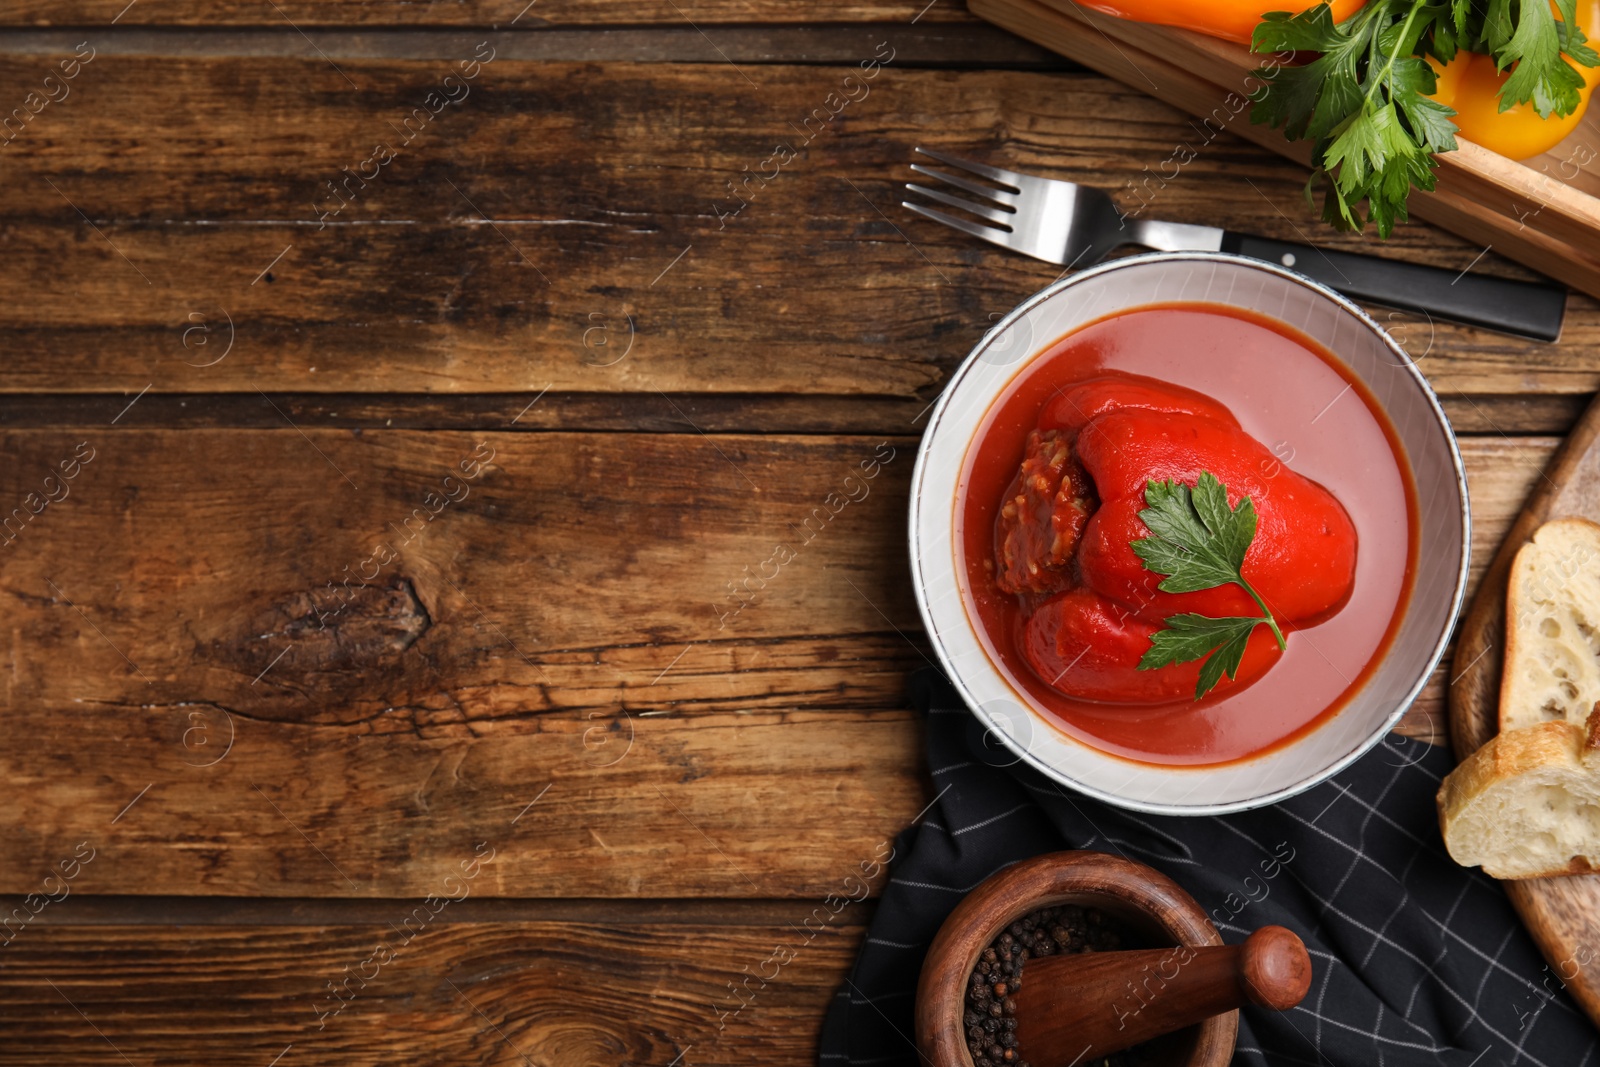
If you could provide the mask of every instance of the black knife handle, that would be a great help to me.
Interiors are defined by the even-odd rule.
[[[1555,341],[1560,335],[1566,300],[1566,289],[1552,284],[1528,282],[1448,270],[1372,256],[1320,249],[1305,245],[1228,232],[1223,235],[1221,250],[1282,265],[1353,298],[1544,341]]]

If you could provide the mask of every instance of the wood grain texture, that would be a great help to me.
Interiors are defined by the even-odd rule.
[[[37,740],[0,758],[14,796],[0,843],[0,877],[24,893],[78,840],[105,840],[108,860],[87,872],[92,892],[393,896],[419,891],[459,849],[507,833],[523,806],[544,795],[520,823],[536,843],[496,868],[496,895],[808,895],[837,879],[842,856],[868,855],[925,804],[916,727],[900,702],[906,673],[924,662],[905,576],[902,517],[912,458],[907,440],[608,434],[300,433],[281,431],[24,431],[7,438],[1,497],[15,512],[0,581],[6,605],[4,710],[11,727]],[[96,451],[68,483],[51,472],[85,440]],[[475,480],[459,466],[494,450]]]
[[[535,30],[544,26],[734,24],[909,22],[938,22],[970,25],[975,21],[957,0],[914,0],[905,4],[886,0],[852,0],[826,5],[809,4],[798,0],[694,0],[677,4],[662,0],[569,0],[563,3],[530,3],[526,0],[428,0],[419,4],[402,0],[290,0],[280,3],[191,0],[143,0],[130,6],[126,0],[9,0],[0,7],[0,25],[85,27],[163,25],[206,26],[475,26]]]
[[[279,431],[10,431],[0,500],[28,515],[52,486],[69,494],[23,521],[14,515],[0,580],[7,611],[5,715],[14,734],[30,740],[0,756],[15,797],[0,848],[0,891],[27,893],[81,840],[109,857],[85,870],[85,892],[384,897],[424,891],[464,848],[530,827],[539,842],[497,864],[492,896],[789,896],[814,894],[837,879],[841,856],[869,855],[927,802],[917,728],[903,704],[904,675],[927,661],[906,579],[901,531],[914,442],[875,438],[314,430],[303,433]],[[1479,537],[1498,538],[1555,443],[1548,439],[1477,439],[1465,442]],[[1436,684],[1412,714],[1407,731],[1431,737],[1440,705]],[[45,480],[86,440],[96,452],[70,482]],[[424,516],[452,470],[468,495]],[[495,453],[475,481],[457,469],[485,444]],[[396,556],[377,567],[380,544]]]
[[[519,433],[549,430],[705,433],[903,434],[907,427],[920,429],[932,406],[918,397],[706,393],[592,394],[549,391],[530,409],[528,394],[386,394],[364,393],[186,394],[145,393],[132,407],[127,394],[0,394],[0,428],[36,429],[117,421],[117,429],[239,428],[280,429],[288,419],[301,428],[383,429],[466,429],[501,425]],[[1510,437],[1565,433],[1575,422],[1590,398],[1579,395],[1462,395],[1442,397],[1442,406],[1457,433]]]
[[[28,929],[59,926],[169,927],[173,926],[254,927],[299,926],[380,926],[415,906],[417,898],[273,898],[95,895],[75,893],[72,908],[47,907],[30,922]],[[488,897],[478,894],[454,901],[438,917],[442,922],[472,924],[504,922],[593,924],[624,918],[629,926],[730,924],[740,926],[772,926],[791,920],[796,907],[795,901],[724,897],[607,899]],[[829,923],[834,928],[866,925],[870,917],[870,906],[838,912]],[[0,898],[0,912],[8,913],[24,901],[22,897]],[[858,885],[846,894],[861,895]]]
[[[1504,535],[1458,629],[1449,697],[1451,739],[1458,759],[1466,757],[1498,732],[1500,683],[1506,624],[1507,580],[1515,554],[1543,522],[1557,518],[1580,517],[1600,521],[1600,404],[1592,405],[1549,462],[1519,514]],[[1600,967],[1592,950],[1600,941],[1600,876],[1585,875],[1561,878],[1508,881],[1501,883],[1555,972],[1589,1016],[1600,1026]]]
[[[1095,76],[1010,71],[951,72],[880,67],[866,95],[821,124],[850,67],[768,66],[741,72],[726,64],[584,64],[495,61],[402,148],[406,120],[450,70],[444,62],[267,58],[173,59],[104,54],[82,69],[65,101],[49,104],[4,150],[9,181],[0,189],[0,284],[29,297],[0,304],[0,335],[30,356],[0,366],[0,391],[175,394],[281,392],[517,393],[810,395],[932,400],[954,366],[999,316],[1059,273],[898,209],[914,145],[922,143],[1042,174],[1105,185],[1129,203],[1195,128],[1181,112]],[[1563,342],[1544,346],[1379,310],[1445,395],[1584,394],[1600,386],[1600,306],[1574,296]],[[1151,200],[1150,214],[1358,251],[1373,243],[1320,228],[1299,199],[1302,169],[1221,134]],[[1384,253],[1443,266],[1518,273],[1481,249],[1418,225],[1401,230]],[[34,56],[0,58],[0,90],[22,100],[49,68]],[[381,141],[399,153],[363,187],[356,173]],[[331,182],[349,182],[349,203],[322,228]],[[779,142],[796,152],[786,166],[773,156]]]
[[[103,55],[315,57],[319,52],[335,61],[364,58],[450,61],[472,53],[478,42],[488,40],[503,59],[579,62],[670,62],[758,64],[788,63],[853,65],[885,39],[896,49],[896,66],[996,69],[1082,70],[1069,59],[987,23],[973,22],[954,27],[931,20],[917,23],[860,23],[845,25],[692,25],[685,20],[673,26],[543,28],[535,32],[457,28],[320,29],[306,26],[300,34],[286,27],[222,27],[130,26],[119,24],[114,33],[93,33],[94,47]],[[0,53],[44,57],[46,61],[72,52],[90,30],[15,28],[0,38]]]
[[[412,917],[418,900],[373,915],[372,924],[196,927],[66,926],[31,928],[3,950],[0,992],[9,1008],[0,1019],[0,1065],[196,1063],[264,1067],[282,1055],[281,1065],[606,1064],[814,1064],[815,1034],[860,942],[862,903],[824,904],[821,898],[773,909],[771,917],[635,924],[624,907],[603,921],[466,924],[448,922],[454,903],[426,924]],[[330,991],[329,983],[339,985],[343,1009]]]

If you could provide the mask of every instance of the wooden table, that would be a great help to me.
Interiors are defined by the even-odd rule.
[[[993,321],[1058,272],[915,219],[896,205],[916,143],[1121,190],[1168,156],[1190,125],[1178,112],[977,23],[947,0],[816,5],[789,0],[341,2],[12,0],[1,7],[0,114],[12,113],[0,151],[0,598],[5,618],[0,880],[10,918],[0,928],[0,1064],[802,1064],[871,914],[852,877],[932,796],[903,679],[928,658],[908,583],[902,520],[919,429],[946,376]],[[1600,377],[1600,308],[1575,295],[1562,343],[1543,346],[1390,314],[1464,436],[1480,565]],[[1352,249],[1371,243],[1322,229],[1299,199],[1299,168],[1223,136],[1165,186],[1154,214]],[[1388,254],[1463,269],[1522,274],[1493,254],[1417,224],[1390,241]],[[1406,731],[1439,738],[1442,675],[1406,721]],[[778,945],[802,946],[775,977],[764,964]],[[844,479],[876,456],[877,476],[849,490]],[[821,913],[826,933],[806,940],[800,922]]]

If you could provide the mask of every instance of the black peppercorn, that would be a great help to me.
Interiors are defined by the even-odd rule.
[[[1021,987],[1027,959],[1055,955],[1114,950],[1123,947],[1147,947],[1132,930],[1125,928],[1119,920],[1094,910],[1069,905],[1042,909],[1014,921],[977,957],[969,982],[962,1019],[967,1045],[975,1067],[1028,1067],[1017,1038],[1017,992]],[[1140,1046],[1094,1061],[1104,1067],[1135,1067],[1147,1061]]]

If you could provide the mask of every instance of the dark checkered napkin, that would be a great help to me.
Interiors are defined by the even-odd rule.
[[[1166,817],[1124,811],[1075,794],[1012,760],[982,729],[943,676],[924,670],[912,678],[912,700],[927,715],[928,755],[936,796],[922,820],[897,837],[892,873],[856,964],[827,1013],[820,1040],[820,1066],[919,1064],[911,1039],[915,987],[923,956],[940,924],[966,892],[1007,864],[1060,848],[1091,848],[1143,862],[1171,876],[1198,900],[1231,944],[1267,923],[1283,925],[1301,935],[1313,957],[1314,985],[1301,1005],[1286,1013],[1244,1009],[1235,1064],[1370,1067],[1392,1065],[1581,1067],[1600,1064],[1600,1036],[1563,990],[1560,970],[1545,963],[1494,880],[1451,862],[1439,838],[1433,797],[1452,760],[1444,749],[1393,737],[1322,786],[1271,807],[1222,817]]]

